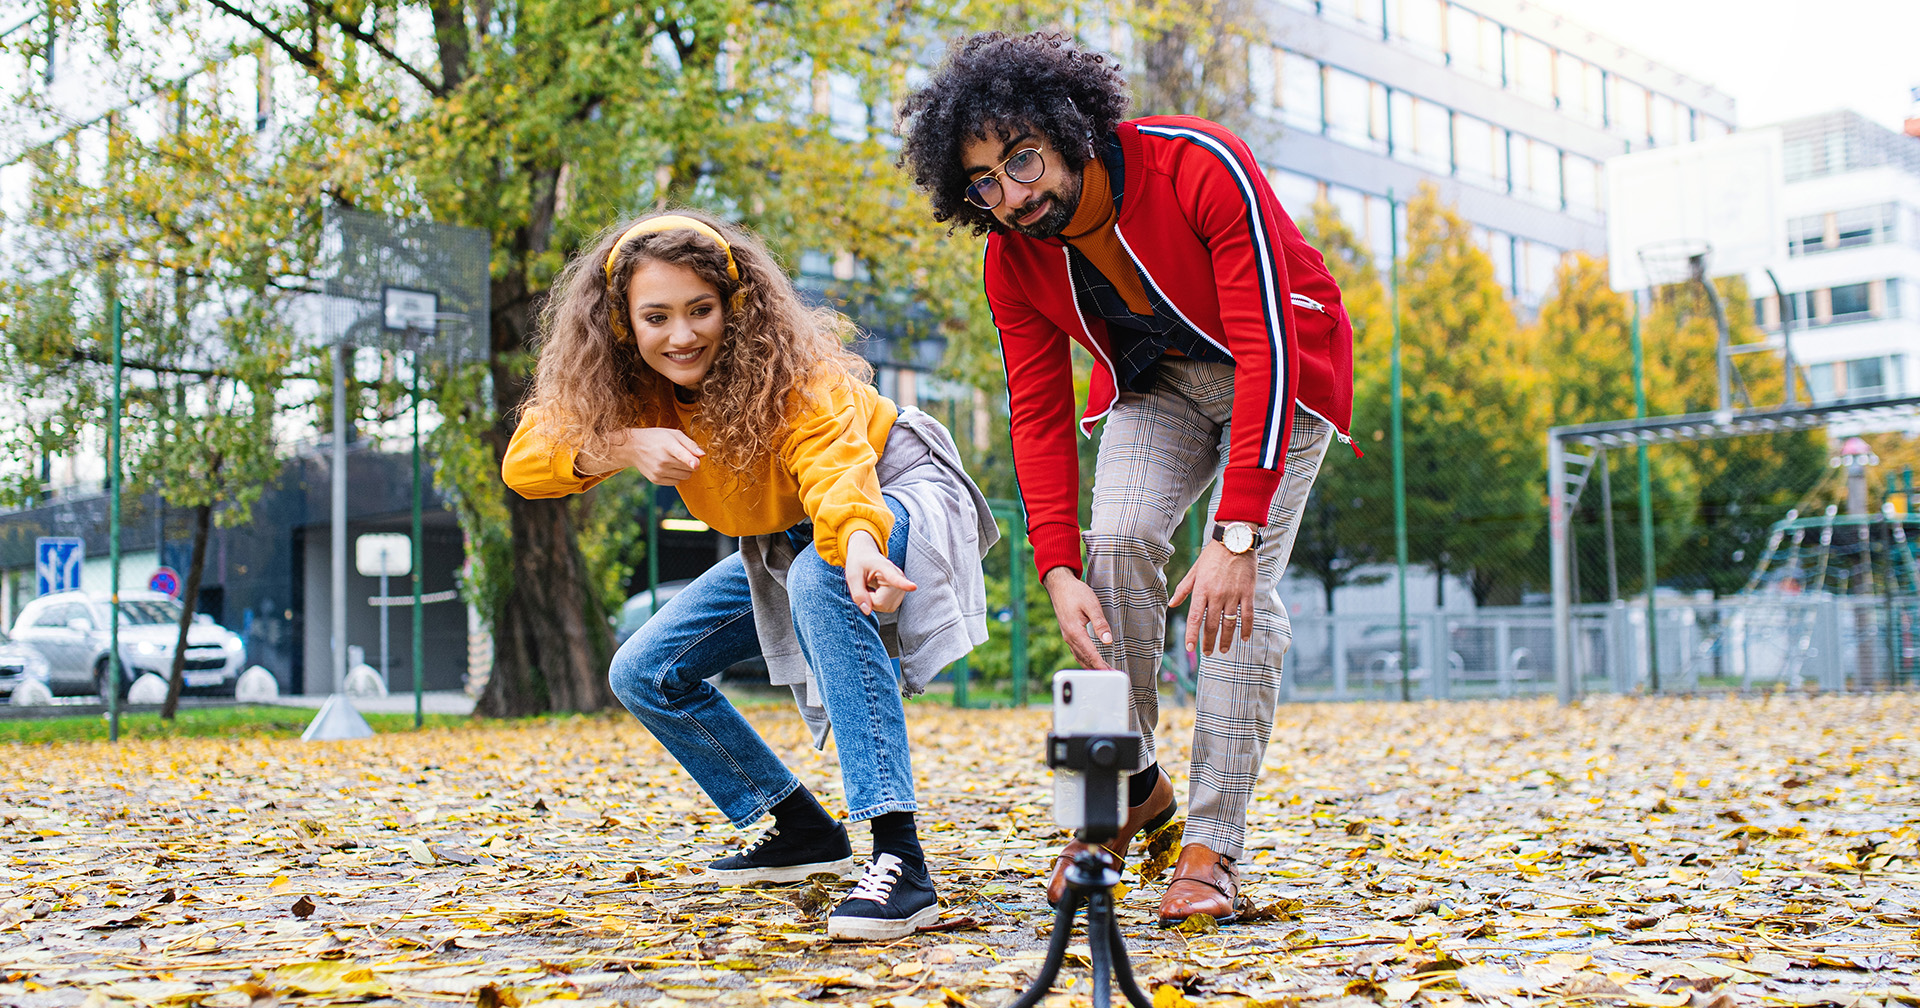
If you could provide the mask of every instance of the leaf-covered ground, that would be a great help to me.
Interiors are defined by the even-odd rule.
[[[0,747],[10,767],[0,782],[0,1005],[193,1005],[240,1008],[351,1002],[649,1003],[668,1008],[802,1002],[989,1008],[1005,1003],[1037,968],[1049,919],[1040,879],[1062,835],[1050,825],[1048,777],[1038,758],[1046,711],[956,711],[922,703],[910,707],[925,840],[948,906],[946,929],[887,944],[828,944],[818,916],[847,884],[725,889],[699,880],[697,866],[741,841],[640,727],[623,716],[392,734],[357,743],[206,739]],[[1246,888],[1264,919],[1196,934],[1154,927],[1159,886],[1128,875],[1121,925],[1160,1007],[1251,1001],[1263,1005],[1565,1005],[1920,1004],[1920,695],[1672,700],[1595,699],[1571,710],[1540,702],[1283,707],[1253,816]],[[833,755],[812,753],[791,710],[770,704],[752,717],[831,808],[840,792]],[[1188,722],[1176,710],[1164,738],[1182,741]],[[1061,996],[1086,1003],[1084,972]]]

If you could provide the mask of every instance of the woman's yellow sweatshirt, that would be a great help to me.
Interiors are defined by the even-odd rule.
[[[856,530],[866,529],[884,552],[891,533],[894,517],[882,498],[875,467],[899,412],[895,404],[866,383],[844,380],[818,385],[812,407],[799,416],[776,454],[739,479],[707,459],[676,489],[692,515],[724,534],[737,537],[776,533],[811,518],[818,552],[830,565],[845,566],[845,540]],[[552,442],[535,431],[539,416],[531,409],[524,414],[503,460],[502,475],[508,486],[526,498],[553,498],[586,491],[612,474],[585,477],[575,472],[576,448]],[[697,420],[698,406],[674,401],[676,426],[707,451],[706,430]]]

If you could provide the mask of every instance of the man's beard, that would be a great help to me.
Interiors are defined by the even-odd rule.
[[[1055,192],[1044,194],[1039,198],[1051,199],[1051,205],[1040,219],[1030,224],[1009,223],[1007,227],[1016,232],[1033,239],[1051,239],[1062,233],[1077,211],[1083,188],[1083,175],[1074,172]]]

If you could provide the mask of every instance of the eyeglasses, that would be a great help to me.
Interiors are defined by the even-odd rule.
[[[968,202],[984,210],[992,210],[1001,203],[1004,195],[998,177],[1002,172],[1017,183],[1028,184],[1038,181],[1045,171],[1045,163],[1039,148],[1024,148],[1014,153],[998,166],[967,186],[962,195]]]

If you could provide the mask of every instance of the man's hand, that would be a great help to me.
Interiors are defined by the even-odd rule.
[[[1215,541],[1207,544],[1193,567],[1179,584],[1168,604],[1175,607],[1191,595],[1192,600],[1185,637],[1185,648],[1205,654],[1228,650],[1236,627],[1242,640],[1250,639],[1254,614],[1253,600],[1257,569],[1257,555],[1255,551],[1238,554],[1229,551],[1223,543]]]
[[[854,531],[845,542],[846,560],[845,573],[850,596],[863,612],[870,615],[875,611],[894,612],[900,607],[907,592],[916,590],[916,585],[882,553],[872,535],[863,529]]]
[[[1048,571],[1041,581],[1049,594],[1061,631],[1077,661],[1086,669],[1102,670],[1110,668],[1089,634],[1089,626],[1103,643],[1111,644],[1113,639],[1111,629],[1094,592],[1067,567],[1055,567]]]
[[[614,452],[609,465],[599,468],[601,472],[634,467],[653,484],[661,486],[674,486],[691,477],[705,453],[687,434],[675,428],[634,428],[612,434],[609,439]],[[581,458],[576,461],[576,468],[586,475],[591,467],[598,466],[598,461]]]

